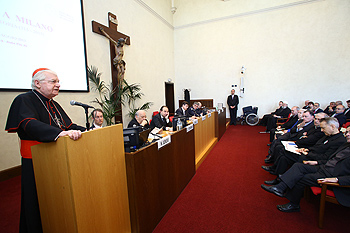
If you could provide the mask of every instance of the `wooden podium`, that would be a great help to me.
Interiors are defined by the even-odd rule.
[[[122,125],[120,124],[83,133],[82,137],[78,140],[74,141],[67,137],[59,138],[56,142],[40,144],[32,147],[33,161],[36,182],[43,229],[44,233],[59,233],[112,232],[131,232],[130,223],[129,207]]]

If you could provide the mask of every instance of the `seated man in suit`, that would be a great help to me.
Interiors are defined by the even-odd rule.
[[[324,112],[330,116],[334,113],[336,105],[336,103],[332,101],[324,110]]]
[[[143,110],[138,110],[135,115],[135,118],[130,121],[128,125],[128,128],[136,127],[140,127],[144,130],[149,129],[150,127],[146,116],[146,112]]]
[[[340,128],[346,121],[346,116],[344,114],[345,108],[344,106],[340,104],[341,105],[337,105],[335,109],[335,113],[331,116],[337,118]]]
[[[279,131],[283,129],[287,130],[291,128],[295,125],[298,120],[298,115],[299,107],[297,106],[293,106],[291,110],[291,113],[288,119],[284,124],[270,130],[270,141],[271,143],[274,139],[276,130],[277,131]]]
[[[339,125],[337,119],[330,117],[321,120],[320,126],[325,135],[320,139],[318,140],[316,144],[308,149],[304,148],[301,148],[297,150],[301,155],[296,154],[285,150],[284,148],[279,151],[279,155],[276,160],[270,171],[274,171],[275,174],[278,175],[282,174],[287,171],[288,167],[298,161],[301,162],[305,160],[327,160],[331,154],[333,154],[340,146],[346,142],[346,140],[341,132],[338,131]],[[278,181],[276,179],[272,181],[265,181],[266,184],[274,184]]]
[[[318,180],[322,182],[328,182],[337,183],[341,185],[350,185],[350,125],[346,130],[346,140],[348,141],[341,146],[330,156],[328,160],[309,160],[302,163],[296,163],[285,173],[280,178],[281,182],[279,184],[272,186],[260,185],[264,190],[272,193],[280,197],[285,197],[291,202],[281,205],[277,205],[277,209],[283,212],[296,212],[300,211],[300,201],[303,196],[305,187],[308,186],[312,186],[319,187]],[[350,207],[350,188],[333,187],[334,194],[340,204]]]
[[[175,115],[176,116],[189,116],[188,113],[188,109],[189,105],[188,102],[184,101],[184,103],[183,101],[181,107],[176,110]]]
[[[350,119],[350,100],[345,101],[347,102],[347,107],[344,112],[344,116],[345,115],[347,120]]]
[[[150,125],[151,129],[154,129],[156,127],[160,129],[167,130],[167,127],[172,127],[172,125],[171,120],[170,122],[168,115],[169,117],[169,111],[167,106],[163,106],[160,108],[160,112],[156,115],[152,117],[152,120]]]
[[[198,102],[194,102],[192,108],[191,106],[188,110],[188,115],[191,117],[196,116],[194,117],[198,117],[200,116],[197,112],[198,107],[199,109],[199,104]]]
[[[309,109],[308,102],[309,104],[310,100],[305,100],[304,104],[306,104],[301,108],[306,110]]]
[[[317,102],[315,102],[313,110],[314,110],[314,114],[315,114],[323,112],[324,111],[320,108],[320,104]]]
[[[102,125],[104,121],[103,117],[103,113],[101,109],[94,109],[91,114],[93,119],[93,122],[91,128],[90,126],[90,130],[96,129],[98,128],[102,128]]]
[[[285,100],[282,105],[282,111],[276,114],[271,115],[273,116],[268,117],[266,128],[266,132],[270,132],[271,129],[276,128],[276,125],[277,119],[284,118],[288,118],[288,117],[291,112],[291,110],[288,106],[288,104]]]
[[[202,109],[202,105],[201,102],[198,102],[198,108],[196,109],[196,113],[198,116],[202,116],[207,114],[207,110],[204,106],[204,109]]]
[[[279,101],[279,105],[278,103],[279,106],[275,111],[270,113],[271,114],[265,114],[261,120],[260,118],[259,125],[266,126],[267,124],[268,118],[272,117],[272,116],[280,113],[283,109],[282,104],[283,106],[283,101]]]

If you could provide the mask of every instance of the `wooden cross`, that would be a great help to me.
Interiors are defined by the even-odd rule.
[[[96,33],[106,37],[110,40],[110,48],[111,68],[112,78],[113,88],[118,86],[119,85],[118,81],[119,73],[117,68],[115,68],[114,64],[116,56],[117,56],[116,52],[115,45],[111,40],[117,41],[122,38],[126,39],[125,44],[130,45],[130,37],[124,34],[117,31],[118,21],[116,15],[113,14],[109,12],[108,15],[108,19],[109,23],[107,27],[95,21],[92,21],[92,31]],[[121,114],[115,118],[116,123],[122,123],[122,112],[121,110]],[[108,38],[101,30],[101,28],[107,33],[110,38]],[[122,109],[120,104],[119,108]]]

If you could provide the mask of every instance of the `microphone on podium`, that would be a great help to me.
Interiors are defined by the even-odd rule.
[[[71,100],[70,103],[71,105],[75,105],[80,106],[86,108],[95,108],[89,105],[74,101],[75,100]]]

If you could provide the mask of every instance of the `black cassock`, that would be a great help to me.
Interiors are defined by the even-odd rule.
[[[26,93],[18,95],[14,100],[10,108],[5,130],[9,132],[16,132],[21,140],[22,169],[21,186],[21,204],[20,227],[20,232],[42,232],[41,222],[35,183],[30,147],[41,142],[50,142],[55,141],[63,130],[76,130],[85,131],[85,128],[72,123],[69,117],[58,103],[45,97],[35,90],[33,90]]]

